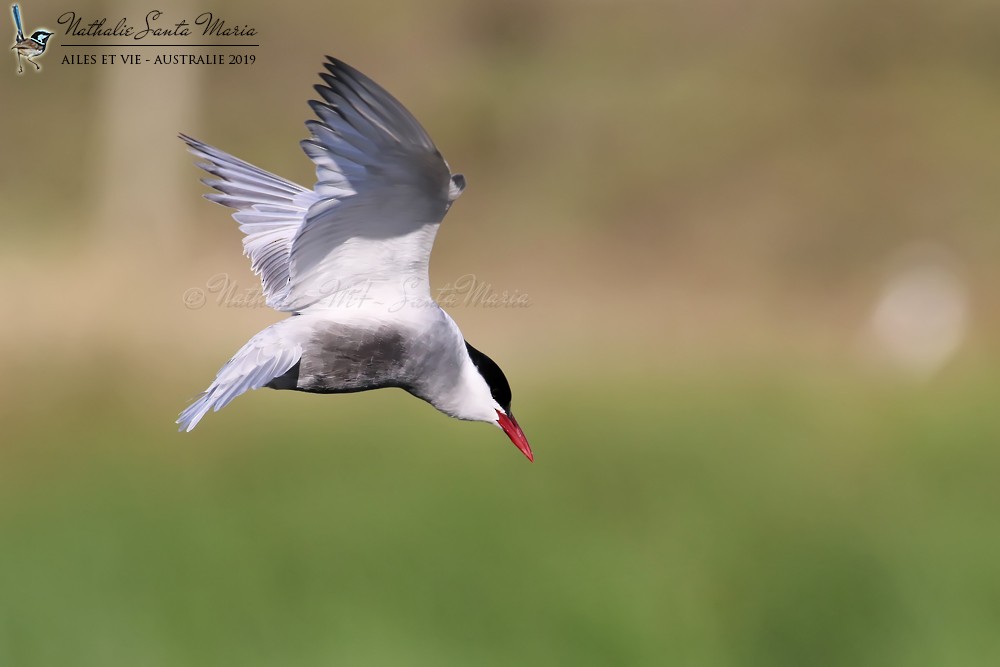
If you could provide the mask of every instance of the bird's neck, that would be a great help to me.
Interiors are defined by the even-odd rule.
[[[477,421],[494,421],[496,416],[492,398],[489,388],[465,350],[464,341],[459,337],[461,345],[453,354],[454,361],[446,367],[445,371],[428,376],[432,383],[427,389],[424,398],[440,411],[449,416],[459,419]]]

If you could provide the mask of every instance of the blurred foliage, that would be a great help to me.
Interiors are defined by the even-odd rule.
[[[566,0],[497,2],[269,3],[222,0],[211,11],[261,29],[253,67],[128,69],[59,65],[61,34],[53,39],[39,75],[0,74],[2,220],[0,374],[0,665],[398,664],[981,665],[1000,661],[997,497],[997,269],[1000,154],[1000,4],[980,0],[703,2]],[[465,275],[531,296],[528,309],[455,308],[468,339],[497,358],[513,381],[516,411],[539,457],[532,467],[493,428],[449,422],[399,391],[330,398],[261,391],[240,399],[186,437],[173,433],[172,418],[235,348],[278,314],[216,303],[188,311],[180,296],[224,271],[244,290],[256,284],[238,250],[238,232],[223,210],[197,198],[206,190],[175,134],[184,131],[303,184],[312,183],[312,168],[297,146],[323,55],[342,57],[386,86],[416,114],[469,187],[441,228],[431,270],[439,287]],[[958,286],[960,344],[927,376],[895,373],[870,335],[870,314],[916,243]],[[149,6],[133,1],[78,4],[89,16],[142,16]],[[53,24],[62,7],[24,5],[29,24]],[[918,322],[938,317],[918,299],[899,308]],[[169,11],[195,13],[205,8],[180,0]]]
[[[449,421],[398,391],[333,398],[256,391],[207,421],[188,439],[172,434],[162,403],[124,387],[84,396],[54,392],[59,419],[46,419],[46,406],[3,415],[9,441],[0,458],[0,663],[15,665],[416,664],[506,664],[889,665],[988,664],[999,658],[996,563],[1000,553],[996,512],[999,425],[989,413],[1000,394],[996,373],[953,378],[946,387],[905,392],[877,384],[861,391],[856,379],[837,374],[752,373],[682,376],[652,385],[643,378],[619,378],[622,389],[611,396],[603,385],[529,382],[521,391],[534,399],[517,408],[539,455],[531,466],[493,428]]]

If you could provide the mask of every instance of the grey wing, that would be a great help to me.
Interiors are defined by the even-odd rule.
[[[319,119],[306,122],[312,137],[302,142],[303,150],[316,164],[318,198],[309,209],[291,244],[289,268],[289,287],[281,310],[299,310],[318,303],[336,288],[346,288],[365,280],[400,286],[413,276],[426,281],[430,252],[437,229],[455,195],[449,168],[422,126],[392,95],[361,73],[337,59],[328,58],[322,84],[315,86],[323,100],[309,102]]]
[[[289,282],[289,261],[293,240],[309,209],[319,198],[314,192],[254,166],[212,146],[182,134],[180,138],[188,145],[190,152],[202,160],[198,165],[214,177],[203,179],[204,183],[218,191],[205,195],[207,199],[235,209],[234,217],[245,236],[243,240],[244,252],[250,260],[253,271],[261,278],[264,295],[268,306],[275,307],[284,301]]]

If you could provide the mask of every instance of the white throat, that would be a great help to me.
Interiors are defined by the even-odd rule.
[[[457,368],[453,356],[450,372],[433,373],[424,398],[440,411],[452,417],[464,420],[481,421],[495,424],[497,420],[497,410],[501,409],[492,396],[489,386],[469,357],[462,339]]]

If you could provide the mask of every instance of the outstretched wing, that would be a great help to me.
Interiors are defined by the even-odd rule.
[[[322,78],[325,85],[315,86],[322,98],[309,103],[319,119],[306,122],[312,136],[301,143],[305,153],[316,163],[318,200],[311,205],[292,242],[289,259],[289,286],[280,310],[296,311],[312,306],[323,307],[322,300],[336,290],[347,289],[367,280],[379,289],[402,294],[404,287],[427,290],[427,270],[431,248],[441,219],[460,190],[452,185],[450,169],[423,128],[405,108],[383,88],[342,61],[329,57]]]
[[[273,308],[284,302],[289,282],[289,258],[293,240],[309,209],[319,198],[315,193],[236,158],[218,149],[182,134],[180,138],[185,141],[192,153],[202,160],[198,165],[216,178],[202,179],[204,183],[218,191],[204,196],[210,200],[238,210],[232,216],[240,225],[240,230],[246,235],[243,240],[244,252],[251,261],[251,267],[261,278],[266,303]]]

